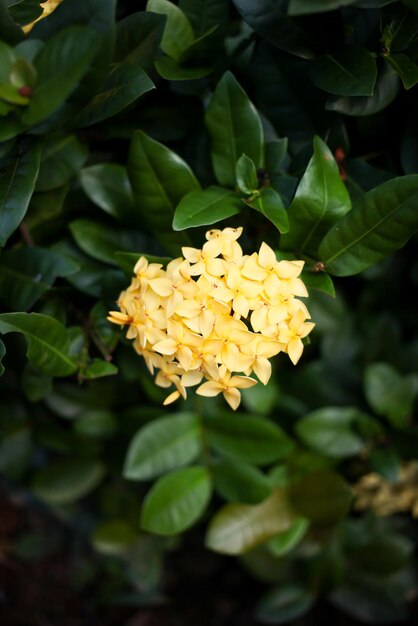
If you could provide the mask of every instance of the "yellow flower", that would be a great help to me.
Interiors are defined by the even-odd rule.
[[[60,5],[63,0],[45,0],[42,2],[43,8],[43,13],[33,22],[23,27],[23,31],[27,34],[29,33],[37,22],[47,17]]]
[[[285,348],[292,362],[296,365],[302,355],[303,349],[303,344],[302,339],[310,333],[314,326],[313,322],[305,322],[306,318],[304,313],[300,308],[293,316],[288,323],[282,322],[279,326],[278,339],[281,343],[285,344]]]
[[[231,372],[227,370],[226,366],[221,366],[218,370],[218,376],[212,380],[202,384],[196,391],[197,394],[208,397],[216,396],[222,392],[225,399],[234,411],[240,405],[241,396],[239,389],[249,388],[257,383],[257,381],[245,376],[233,376]]]

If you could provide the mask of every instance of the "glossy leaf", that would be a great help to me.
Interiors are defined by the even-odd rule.
[[[250,195],[257,189],[259,185],[256,168],[253,161],[246,155],[244,153],[238,160],[236,166],[236,181],[239,191],[245,194]]]
[[[85,367],[81,369],[79,375],[81,380],[92,380],[109,376],[116,375],[118,372],[118,368],[113,364],[109,362],[102,359],[95,358]]]
[[[234,0],[234,4],[243,18],[255,32],[262,36],[270,43],[292,54],[298,55],[303,58],[312,58],[314,55],[314,45],[309,39],[298,23],[289,16],[284,9],[278,6],[274,0],[258,0],[256,3],[251,0]]]
[[[348,457],[360,453],[364,446],[362,439],[351,429],[359,413],[357,409],[334,407],[324,407],[309,414],[297,422],[296,427],[296,432],[303,442],[324,455],[338,458],[343,457]]]
[[[295,512],[307,518],[316,524],[327,525],[335,523],[348,514],[352,498],[352,493],[350,488],[342,476],[331,471],[322,470],[310,473],[303,476],[296,481],[291,483],[289,487],[289,500]]]
[[[293,450],[293,442],[273,421],[257,416],[238,416],[224,413],[206,419],[207,437],[210,445],[226,456],[242,461],[261,465],[287,456]]]
[[[160,57],[156,59],[155,66],[161,77],[167,80],[180,81],[194,80],[205,77],[214,70],[210,67],[206,66],[190,67],[186,67],[179,64],[176,60],[169,57]]]
[[[33,364],[45,373],[54,376],[66,376],[75,372],[77,368],[72,359],[68,356],[69,346],[69,339],[66,329],[61,323],[50,317],[36,313],[2,313],[0,317],[0,334],[5,334],[11,332],[23,333],[28,342],[27,356]]]
[[[325,293],[333,297],[336,295],[335,288],[331,277],[326,272],[320,271],[310,271],[306,267],[302,273],[302,278],[309,292],[312,289]]]
[[[190,23],[183,11],[173,3],[168,0],[148,0],[146,10],[155,13],[165,15],[167,18],[161,43],[161,49],[169,56],[175,59],[179,58],[184,49],[185,49],[194,42],[194,34]]]
[[[145,530],[162,535],[172,535],[182,532],[194,524],[204,512],[209,501],[211,493],[211,480],[208,471],[202,467],[190,467],[172,472],[159,479],[150,490],[145,499],[141,514],[141,527]]]
[[[211,137],[211,153],[213,169],[218,182],[223,185],[235,188],[235,169],[237,161],[244,152],[254,163],[256,168],[261,167],[263,159],[263,131],[258,113],[246,94],[235,78],[230,72],[226,72],[218,83],[208,107],[205,120]]]
[[[52,506],[60,506],[73,503],[85,496],[98,486],[103,478],[105,471],[103,466],[98,461],[79,459],[75,460],[71,460],[59,461],[51,464],[37,474],[33,482],[33,490],[36,495]]]
[[[80,182],[83,189],[86,194],[92,202],[117,219],[123,222],[133,222],[138,221],[136,208],[131,185],[126,168],[120,164],[101,163],[83,169],[80,173]]]
[[[418,175],[410,175],[393,179],[368,192],[345,217],[334,225],[324,238],[320,246],[319,252],[328,272],[337,276],[345,276],[358,273],[403,246],[418,228],[418,220],[415,208],[418,200]]]
[[[407,90],[418,84],[418,65],[404,53],[395,53],[387,56],[386,59],[388,63],[392,66],[400,77],[404,86]]]
[[[309,67],[311,78],[316,86],[330,93],[342,96],[371,96],[374,90],[374,86],[377,78],[377,70],[375,58],[369,51],[363,48],[356,48],[352,46],[348,46],[333,54],[329,54],[319,57],[312,61]]]
[[[138,231],[118,228],[111,228],[104,223],[88,219],[81,218],[70,223],[70,229],[73,236],[78,245],[85,253],[98,260],[112,264],[117,264],[114,255],[116,251],[138,249],[143,248],[145,240],[143,234]]]
[[[289,224],[289,232],[281,238],[281,247],[299,253],[305,252],[315,258],[319,244],[330,227],[334,224],[350,210],[351,204],[348,193],[340,177],[338,167],[330,150],[322,140],[316,136],[314,140],[314,153],[299,184],[294,198],[288,210]]]
[[[86,106],[75,119],[74,123],[76,127],[86,127],[101,122],[106,119],[115,115],[134,102],[140,97],[156,87],[143,69],[134,65],[127,63],[120,63],[113,67],[102,88]]]
[[[268,544],[269,551],[276,557],[281,557],[292,551],[304,538],[309,528],[309,522],[305,517],[300,517],[295,519],[291,527],[287,530],[280,533],[269,541]]]
[[[187,464],[194,460],[199,454],[201,447],[201,436],[198,417],[191,413],[180,413],[157,419],[149,423],[140,429],[133,438],[129,446],[124,468],[124,477],[132,480],[146,480]]]
[[[210,187],[206,190],[190,192],[184,196],[176,208],[173,220],[173,229],[177,231],[193,227],[213,224],[238,213],[242,205],[239,196],[234,192],[218,187]]]
[[[82,77],[88,70],[89,66],[100,46],[100,38],[97,33],[88,27],[74,26],[59,32],[50,39],[37,55],[34,60],[34,66],[38,77],[36,86],[31,97],[30,103],[22,116],[22,121],[30,127],[51,115],[67,98],[74,90]]]
[[[231,502],[237,502],[251,504],[256,504],[264,500],[271,494],[272,486],[270,479],[258,469],[248,464],[237,461],[225,460],[215,464],[211,467],[215,488],[222,497]]]
[[[65,184],[83,167],[88,155],[88,151],[87,146],[78,139],[74,134],[60,133],[58,134],[49,136],[43,146],[42,159],[36,186],[36,191],[47,191],[61,186]]]
[[[213,0],[209,3],[205,0],[179,0],[179,6],[187,16],[191,23],[196,37],[200,37],[215,27],[217,27],[216,34],[221,40],[225,33],[228,20],[229,10],[229,0]]]
[[[265,187],[261,189],[260,193],[250,200],[246,200],[247,205],[255,209],[266,217],[277,229],[282,234],[289,232],[289,222],[288,213],[279,194],[272,187]]]
[[[217,512],[210,522],[205,539],[206,546],[212,550],[222,553],[232,555],[242,554],[269,540],[275,535],[290,528],[294,521],[295,517],[293,512],[289,507],[284,491],[280,489],[275,489],[270,497],[258,505],[238,504],[227,504]]]
[[[26,311],[51,287],[57,277],[63,277],[73,274],[78,271],[79,267],[75,262],[49,250],[34,247],[6,251],[0,258],[0,298],[12,309],[20,311]]]
[[[315,597],[311,591],[301,586],[295,585],[283,585],[266,593],[259,602],[255,613],[256,617],[261,623],[272,624],[287,624],[302,617],[311,609],[315,602]]]
[[[39,170],[41,153],[41,145],[37,142],[30,142],[28,141],[22,144],[22,152],[14,159],[10,163],[6,170],[0,174],[0,246],[4,246],[9,237],[16,229],[24,217],[34,190]]]
[[[114,58],[118,62],[123,62],[138,65],[148,72],[152,70],[154,62],[162,36],[166,20],[166,16],[148,12],[137,12],[126,17],[116,24],[116,34]]]
[[[2,376],[4,372],[4,368],[5,369],[2,363],[2,360],[6,353],[6,349],[1,339],[0,340],[0,376]]]
[[[398,427],[406,426],[410,420],[413,413],[413,407],[415,398],[418,392],[415,378],[405,377],[399,374],[395,368],[386,363],[373,363],[367,367],[365,372],[364,383],[365,394],[368,402],[375,412],[379,415],[385,416],[393,426]]]

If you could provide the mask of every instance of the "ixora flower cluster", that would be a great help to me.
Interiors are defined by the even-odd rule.
[[[243,232],[241,228],[208,231],[202,249],[182,247],[183,257],[172,260],[164,271],[162,265],[148,262],[144,257],[140,257],[134,268],[134,277],[129,287],[119,295],[118,303],[120,311],[111,311],[107,320],[122,326],[129,326],[126,337],[134,340],[134,348],[145,360],[152,375],[157,368],[156,384],[167,389],[174,384],[176,389],[166,399],[164,404],[169,404],[181,397],[186,398],[186,388],[200,384],[196,394],[211,397],[222,393],[233,410],[240,405],[240,391],[258,383],[249,376],[253,373],[266,385],[271,375],[270,358],[281,352],[287,353],[293,363],[297,363],[303,351],[303,339],[314,328],[307,307],[299,297],[307,297],[307,290],[300,276],[304,261],[277,261],[274,251],[265,243],[253,255],[244,255],[237,240]]]

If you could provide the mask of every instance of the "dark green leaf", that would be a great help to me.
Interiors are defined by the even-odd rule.
[[[119,266],[126,275],[131,279],[136,263],[141,256],[143,256],[147,259],[149,263],[157,263],[161,264],[165,266],[173,259],[169,257],[160,257],[142,253],[140,252],[115,252],[115,259]]]
[[[32,194],[34,190],[39,170],[41,153],[41,147],[40,143],[27,140],[22,146],[22,150],[21,154],[11,161],[5,172],[0,175],[0,246],[4,246],[9,237],[15,230],[25,216]]]
[[[2,41],[0,41],[0,82],[5,83],[9,82],[9,78],[13,65],[17,61],[17,56],[13,48]]]
[[[292,551],[304,538],[309,528],[309,522],[306,518],[300,517],[295,519],[291,527],[287,530],[282,532],[271,539],[268,543],[269,550],[275,557],[281,557]]]
[[[319,244],[329,228],[350,210],[351,204],[348,193],[340,177],[338,167],[330,150],[317,135],[314,139],[314,154],[297,188],[295,197],[288,210],[289,224],[289,232],[281,238],[281,248],[296,251],[300,254],[303,251],[315,258]]]
[[[52,506],[60,506],[73,503],[82,498],[96,488],[103,478],[105,471],[103,466],[96,461],[77,459],[71,459],[52,463],[38,473],[35,477],[33,484],[33,490],[36,495]]]
[[[105,439],[113,436],[117,430],[117,421],[111,412],[104,410],[91,410],[84,413],[74,421],[74,430],[79,436],[96,439]]]
[[[235,188],[235,169],[238,158],[244,153],[254,162],[256,169],[263,165],[263,132],[259,116],[255,108],[244,91],[231,73],[226,72],[215,89],[206,114],[206,124],[210,132],[212,149],[211,153],[214,172],[218,182],[223,185]]]
[[[190,467],[172,472],[159,479],[151,489],[145,499],[141,514],[141,526],[144,530],[163,535],[170,535],[179,533],[185,530],[195,523],[205,510],[211,495],[211,480],[208,471],[202,467]]]
[[[0,256],[0,287],[1,299],[12,309],[20,311],[26,311],[50,288],[58,276],[64,277],[73,274],[78,271],[79,267],[75,262],[50,250],[33,247],[8,251]]]
[[[348,46],[333,54],[328,54],[312,61],[309,67],[312,80],[316,86],[330,93],[342,96],[372,96],[377,76],[376,60],[367,49]]]
[[[53,386],[53,382],[52,377],[44,373],[33,367],[28,363],[24,368],[21,381],[23,391],[28,399],[32,402],[36,402],[43,399],[51,393]]]
[[[206,60],[205,50],[206,50],[211,41],[216,39],[218,26],[214,25],[196,39],[186,48],[182,52],[178,60],[182,64],[190,61],[195,65],[199,59]]]
[[[385,416],[393,426],[398,427],[406,426],[412,417],[414,401],[418,391],[415,379],[401,376],[394,367],[386,363],[373,363],[367,367],[365,373],[364,384],[365,394],[368,402],[375,412],[379,415]]]
[[[241,391],[242,399],[244,405],[249,412],[261,415],[268,415],[278,401],[280,396],[280,390],[276,380],[273,376],[269,381],[267,385],[257,385]]]
[[[169,57],[161,57],[156,59],[155,66],[161,77],[167,80],[181,81],[186,80],[193,80],[205,77],[214,70],[210,67],[205,66],[199,67],[186,67],[179,64],[176,60]]]
[[[309,268],[304,269],[302,273],[302,279],[309,291],[311,289],[317,290],[327,294],[335,298],[335,288],[331,277],[326,272],[320,271],[309,271]]]
[[[266,499],[271,493],[272,487],[271,480],[258,469],[250,465],[237,461],[225,460],[215,464],[211,468],[213,476],[215,489],[219,492],[222,497],[231,502],[237,502],[251,504],[256,504]]]
[[[418,65],[404,53],[395,53],[387,56],[386,59],[389,64],[393,67],[402,80],[405,89],[409,89],[418,83]]]
[[[14,21],[7,10],[2,1],[0,3],[0,39],[12,45],[17,43],[24,39],[24,34],[22,30]]]
[[[28,358],[33,364],[45,373],[54,376],[66,376],[75,372],[76,367],[72,359],[68,356],[69,340],[66,329],[56,320],[47,316],[35,313],[2,313],[0,317],[0,333],[5,334],[11,332],[23,333],[28,341]]]
[[[35,86],[37,78],[36,72],[33,66],[24,57],[19,57],[13,64],[10,74],[10,80],[11,84],[18,88],[25,86],[29,86],[33,88]]]
[[[201,435],[198,417],[191,413],[180,413],[159,418],[144,426],[136,433],[129,446],[124,468],[124,477],[133,480],[148,480],[166,472],[190,463],[198,456],[201,448]]]
[[[387,62],[379,72],[375,86],[374,92],[372,96],[334,97],[329,98],[326,105],[326,109],[347,115],[354,116],[364,116],[371,115],[380,111],[387,107],[395,98],[399,90],[399,79],[393,68]]]
[[[4,372],[4,367],[2,363],[2,360],[6,353],[6,350],[4,344],[0,338],[0,376],[2,376]]]
[[[219,510],[212,519],[208,528],[205,541],[207,547],[217,552],[232,555],[242,554],[263,543],[279,533],[289,529],[293,524],[295,517],[293,512],[289,507],[285,493],[280,489],[275,489],[270,497],[258,505],[236,504],[228,504]]]
[[[289,232],[289,220],[287,211],[279,194],[272,187],[263,187],[260,192],[253,199],[245,201],[247,205],[255,209],[262,214],[273,223],[276,228],[283,234]]]
[[[288,7],[288,15],[296,15],[311,14],[325,12],[356,3],[359,0],[290,0]]]
[[[146,10],[159,14],[166,15],[167,18],[161,43],[161,48],[166,54],[174,59],[178,59],[183,51],[194,42],[194,34],[190,23],[183,11],[173,3],[168,0],[148,0]]]
[[[293,441],[273,422],[263,417],[255,416],[240,416],[223,413],[206,419],[207,435],[209,444],[226,456],[254,464],[264,464],[288,456],[293,448]]]
[[[360,453],[364,446],[362,439],[352,431],[352,427],[359,413],[358,409],[335,407],[324,407],[306,416],[297,422],[296,427],[296,432],[303,442],[324,455],[338,458],[342,457],[351,456]]]
[[[145,243],[144,235],[138,231],[110,227],[102,222],[82,218],[70,223],[69,227],[74,238],[78,245],[85,253],[98,260],[112,264],[117,264],[114,255],[116,251],[124,250],[128,251],[136,248],[140,250],[144,247]]]
[[[123,222],[133,222],[138,221],[136,214],[136,208],[130,181],[125,167],[117,164],[103,163],[83,169],[80,174],[80,180],[83,190],[92,202],[114,217]]]
[[[84,368],[80,372],[80,378],[90,380],[109,376],[118,374],[118,368],[113,364],[109,362],[102,359],[96,358]]]
[[[401,465],[401,460],[399,455],[391,448],[377,448],[372,450],[370,454],[369,461],[372,471],[376,472],[385,478],[388,482],[397,482],[399,478],[399,473]]]
[[[31,455],[32,449],[31,436],[31,432],[29,428],[25,423],[20,423],[2,433],[2,440],[0,444],[0,470],[1,474],[8,478],[15,480],[20,479],[27,468]]]
[[[173,221],[173,229],[177,231],[193,227],[213,224],[239,213],[240,209],[242,205],[239,196],[234,192],[218,187],[211,187],[205,190],[190,192],[184,196],[176,208]]]
[[[418,217],[416,209],[418,198],[418,175],[410,175],[393,179],[368,192],[345,217],[334,225],[324,238],[320,246],[320,255],[328,271],[333,275],[344,276],[358,273],[403,246],[418,228]]]
[[[6,0],[6,5],[8,8],[9,13],[14,21],[20,25],[26,25],[37,19],[43,13],[43,8],[40,4],[40,0]]]
[[[289,487],[289,497],[291,504],[296,512],[312,521],[313,523],[326,525],[335,523],[348,514],[352,498],[352,493],[348,484],[339,474],[329,471],[324,470],[310,473],[291,483]]]
[[[96,527],[91,537],[91,541],[95,550],[101,554],[113,556],[120,556],[132,551],[133,544],[137,541],[138,535],[125,520],[112,520],[103,522]]]
[[[254,31],[262,36],[270,43],[286,51],[304,58],[312,58],[314,55],[312,43],[296,21],[289,17],[285,10],[281,9],[274,0],[258,0],[256,3],[252,0],[234,0],[234,4],[244,19]]]
[[[102,91],[94,96],[94,97],[74,120],[75,127],[85,127],[102,121],[115,115],[138,99],[141,96],[155,87],[152,81],[142,68],[126,63],[120,63],[113,67],[103,86]]]
[[[87,159],[88,153],[87,146],[80,141],[74,134],[61,133],[48,136],[43,148],[41,165],[36,185],[36,191],[47,191],[61,186],[67,183],[82,167]]]
[[[283,585],[278,588],[276,588],[264,595],[258,604],[255,615],[258,620],[262,623],[269,624],[287,624],[306,614],[312,607],[315,602],[315,597],[312,592],[303,587],[294,585]]]
[[[100,36],[89,27],[75,26],[66,29],[53,36],[40,51],[34,60],[34,66],[38,76],[37,84],[31,97],[30,103],[22,117],[22,121],[29,126],[33,126],[53,113],[67,98],[74,90],[80,80],[87,71],[89,66],[100,46]]]
[[[236,181],[239,191],[245,194],[250,195],[257,189],[259,185],[256,168],[253,161],[245,154],[242,154],[236,164]]]
[[[114,53],[115,61],[120,62],[124,62],[138,65],[148,72],[152,70],[154,62],[162,36],[166,20],[165,16],[153,13],[145,12],[138,12],[128,16],[117,23],[116,28],[115,55]]]
[[[179,6],[187,16],[191,23],[196,37],[200,37],[206,33],[215,26],[219,27],[216,32],[221,41],[226,31],[229,13],[229,0],[212,0],[208,4],[207,0],[180,0]]]

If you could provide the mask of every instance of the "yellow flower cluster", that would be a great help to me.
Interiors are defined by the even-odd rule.
[[[374,472],[363,476],[354,486],[354,491],[356,498],[354,509],[358,510],[364,510],[370,508],[379,516],[386,516],[411,511],[413,517],[418,518],[418,465],[414,460],[413,462],[403,463],[400,469],[398,478],[396,482],[391,483],[386,480],[380,475]]]
[[[142,256],[133,268],[135,275],[128,289],[121,293],[118,300],[120,311],[111,311],[107,320],[122,326],[129,326],[126,337],[134,340],[134,349],[144,358],[151,373],[158,369],[155,384],[167,388],[174,385],[176,390],[167,397],[164,404],[169,404],[181,396],[186,398],[186,388],[200,384],[197,394],[210,397],[222,393],[230,406],[235,410],[240,404],[240,391],[258,383],[250,376],[253,372],[263,384],[267,384],[271,374],[270,358],[281,352],[286,352],[295,365],[303,352],[303,339],[314,328],[306,305],[298,298],[308,296],[305,285],[299,277],[304,261],[277,261],[274,251],[265,243],[253,255],[244,255],[238,239],[243,232],[241,228],[208,231],[202,249],[182,247],[183,257],[170,261],[165,271],[160,264],[150,263]]]

